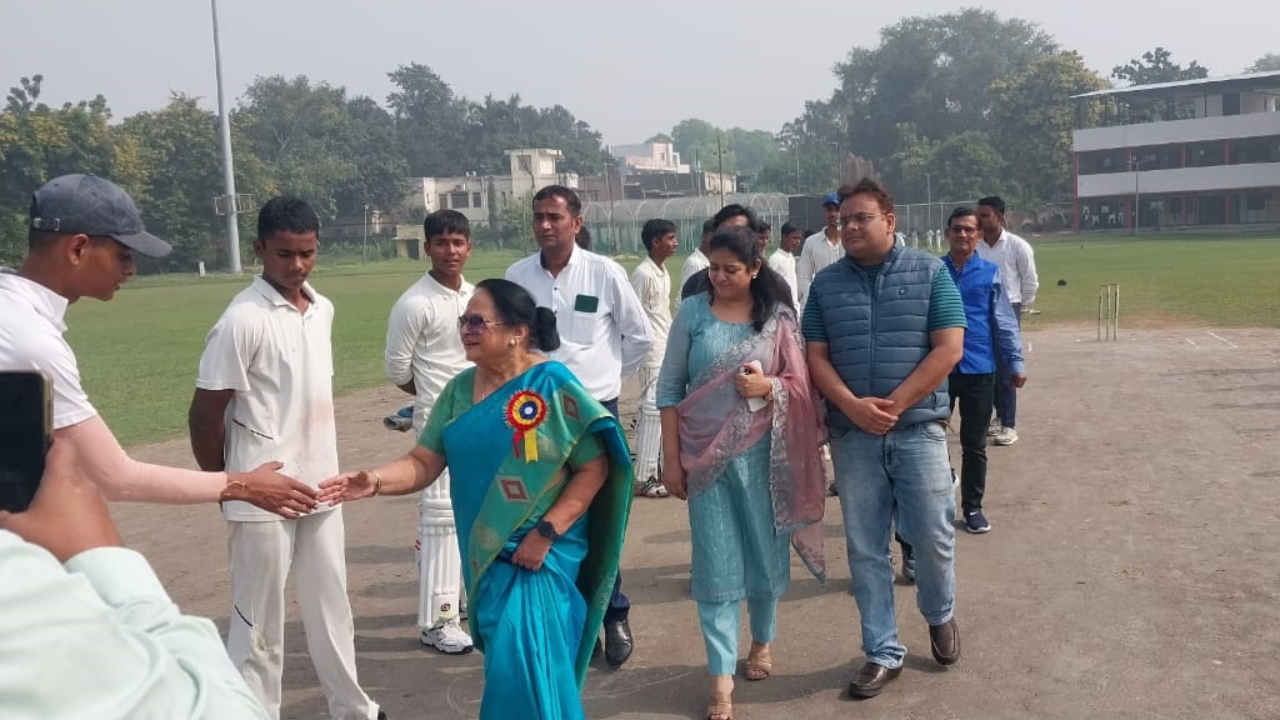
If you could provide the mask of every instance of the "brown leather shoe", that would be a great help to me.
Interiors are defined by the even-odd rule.
[[[850,696],[854,698],[870,698],[879,695],[887,684],[898,677],[901,672],[901,667],[891,668],[867,661],[862,667],[850,683],[848,688]]]
[[[929,631],[932,655],[937,662],[945,666],[953,664],[959,660],[961,655],[961,647],[957,624],[954,617],[942,624],[935,626],[929,626]]]

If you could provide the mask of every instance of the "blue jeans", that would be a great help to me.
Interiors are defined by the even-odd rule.
[[[621,573],[620,568],[615,578],[614,587],[608,603],[604,620],[607,624],[626,621],[629,615],[630,604],[629,599],[621,590]],[[615,418],[619,420],[618,403],[618,398],[600,402]]]
[[[937,421],[899,427],[880,437],[855,429],[831,440],[832,457],[845,531],[853,592],[861,618],[862,648],[868,661],[891,668],[901,667],[907,649],[899,642],[895,610],[893,570],[888,552],[895,519],[899,535],[915,549],[916,562],[917,606],[929,625],[941,625],[952,617],[955,595],[954,554],[954,492],[951,484],[944,427]]]
[[[1017,400],[1017,390],[1012,383],[1012,377],[1003,355],[997,348],[996,356],[997,366],[993,399],[995,414],[1003,427],[1016,428]],[[1020,328],[1021,320],[1020,304],[1016,303],[1012,306]]]

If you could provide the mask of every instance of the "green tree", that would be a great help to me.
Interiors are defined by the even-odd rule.
[[[226,261],[225,224],[214,212],[213,199],[224,193],[218,122],[215,114],[200,107],[197,98],[176,93],[164,109],[140,113],[126,119],[117,128],[116,148],[121,155],[129,157],[130,181],[141,186],[132,188],[148,229],[171,243],[175,251],[165,260],[154,265],[191,272],[200,259],[213,267],[222,267]],[[235,162],[237,192],[250,195],[259,203],[278,192],[265,166],[251,150],[251,145],[233,123],[233,154]],[[251,223],[241,218],[242,255],[247,255],[249,241],[252,237]]]
[[[991,90],[993,101],[991,113],[992,136],[1004,157],[1009,159],[1008,174],[1022,190],[1021,204],[1028,206],[1071,198],[1073,194],[1072,133],[1078,122],[1084,122],[1086,127],[1095,124],[1100,113],[1100,102],[1070,101],[1071,96],[1107,88],[1107,81],[1087,67],[1079,53],[1071,51],[1044,56],[1014,74],[993,83]]]
[[[455,97],[451,87],[428,66],[418,63],[399,66],[388,75],[396,89],[387,97],[410,173],[414,176],[441,176],[460,175],[469,170],[464,161],[464,130],[467,105]]]
[[[682,161],[692,165],[698,165],[694,169],[701,172],[716,173],[722,169],[727,175],[736,171],[736,158],[719,129],[710,123],[700,119],[690,118],[677,123],[670,134],[676,152],[680,153]]]
[[[1124,81],[1132,85],[1143,85],[1206,78],[1209,70],[1195,61],[1186,66],[1173,62],[1171,52],[1162,47],[1158,47],[1143,54],[1140,59],[1132,59],[1128,63],[1114,67],[1111,74],[1113,78]]]
[[[857,153],[886,168],[885,179],[892,187],[905,180],[885,163],[897,151],[898,126],[910,122],[927,138],[944,139],[960,133],[986,130],[993,102],[989,87],[997,80],[1015,73],[1041,57],[1057,50],[1054,41],[1035,24],[1019,19],[1004,19],[992,11],[968,9],[942,15],[907,18],[881,30],[876,48],[856,48],[834,69],[839,85],[829,102],[829,114],[842,121],[842,148]]]
[[[1250,66],[1243,72],[1250,73],[1280,71],[1280,54],[1274,53],[1267,53],[1261,57]]]

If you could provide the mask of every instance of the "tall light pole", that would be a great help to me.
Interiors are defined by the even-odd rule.
[[[218,106],[225,192],[226,196],[226,217],[229,248],[229,272],[233,274],[241,274],[241,267],[238,222],[229,118],[225,101],[217,16],[217,0],[211,0]]]
[[[926,231],[931,230],[927,225],[932,224],[931,209],[931,177],[932,173],[924,173],[926,180],[927,198],[926,207]]]
[[[1136,155],[1131,155],[1131,163],[1135,181],[1134,202],[1131,217],[1131,234],[1137,234],[1140,218],[1140,203],[1139,180],[1142,160]]]

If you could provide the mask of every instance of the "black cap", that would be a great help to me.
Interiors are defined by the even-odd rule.
[[[146,232],[135,203],[123,189],[105,178],[87,174],[71,174],[58,177],[48,182],[33,194],[30,211],[31,227],[43,231],[67,234],[80,234],[111,237],[133,250],[150,257],[165,257],[173,250],[168,243]]]

